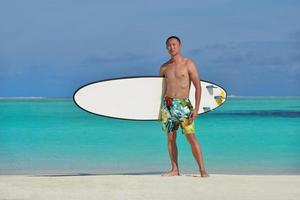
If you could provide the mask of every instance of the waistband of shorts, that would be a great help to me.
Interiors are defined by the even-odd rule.
[[[166,97],[171,99],[174,100],[174,99],[177,100],[190,100],[189,97],[181,98],[170,97],[166,95],[162,98],[166,98]]]

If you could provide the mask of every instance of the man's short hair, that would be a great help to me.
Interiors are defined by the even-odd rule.
[[[168,37],[166,41],[166,45],[167,45],[169,40],[174,38],[175,39],[179,42],[180,46],[181,44],[181,39],[180,41],[179,37],[173,35],[169,37]]]

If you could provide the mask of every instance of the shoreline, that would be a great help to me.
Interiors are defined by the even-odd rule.
[[[151,175],[104,175],[50,176],[42,175],[38,176],[18,175],[0,175],[0,199],[44,199],[48,200],[59,199],[119,199],[159,199],[187,199],[191,200],[195,199],[244,199],[279,199],[298,199],[300,195],[300,175],[238,175],[212,174],[208,177],[194,177],[195,174],[182,174],[179,176],[166,177],[155,174]]]
[[[40,96],[12,96],[10,97],[2,96],[1,95],[0,100],[52,100],[50,99],[57,100],[73,100],[73,98],[72,96],[62,97],[56,96],[58,97]],[[300,98],[300,96],[299,95],[295,95],[289,96],[285,95],[279,96],[281,95],[276,96],[272,95],[268,96],[267,95],[263,96],[247,96],[231,95],[227,95],[226,98],[234,99],[239,98],[269,98],[273,99],[280,98]]]
[[[33,170],[0,170],[0,176],[58,176],[92,176],[121,175],[159,175],[164,174],[168,170],[157,169],[159,170],[147,170],[143,171],[137,170],[130,170],[132,171],[126,170],[122,171],[118,170],[105,170],[107,169],[99,170],[63,170],[59,169],[55,170],[37,170],[31,169]],[[208,171],[208,174],[221,175],[229,175],[250,176],[300,176],[300,170],[293,170],[279,169],[281,170],[267,169],[262,170],[258,169],[256,170],[242,170],[238,171],[214,170]],[[179,174],[201,174],[196,170],[182,170]]]
[[[0,176],[124,176],[128,175],[137,176],[145,176],[149,175],[158,176],[164,174],[165,172],[158,173],[146,172],[137,172],[111,173],[88,173],[84,172],[68,173],[55,173],[47,172],[45,173],[0,173]],[[300,176],[298,172],[297,174],[293,173],[277,173],[273,172],[275,173],[267,173],[269,174],[263,173],[208,173],[208,174],[232,176]],[[192,173],[186,172],[188,173],[179,173],[184,175],[189,174],[201,174],[196,172]]]
[[[14,167],[9,168],[9,166],[5,167],[4,166],[0,167],[0,176],[11,175],[63,175],[67,176],[92,175],[160,175],[170,170],[169,166],[166,164],[146,165],[129,165],[128,163],[124,163],[124,165],[116,166],[110,164],[97,166],[89,166],[87,167],[83,165],[66,166],[61,167],[57,165],[50,166],[46,165],[36,166],[33,165],[29,167],[23,168],[21,166],[12,168]],[[267,176],[280,175],[291,175],[300,176],[300,168],[295,165],[289,167],[285,166],[281,166],[281,168],[276,168],[269,166],[245,166],[241,165],[234,167],[230,167],[230,165],[223,165],[221,169],[221,167],[211,166],[207,165],[206,167],[208,174],[223,175],[263,175]],[[198,174],[200,173],[196,167],[195,163],[190,163],[185,163],[181,164],[179,172],[181,174]]]

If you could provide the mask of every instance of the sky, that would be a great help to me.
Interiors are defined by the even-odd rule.
[[[165,46],[165,39],[172,34],[180,37],[182,41],[182,55],[190,58],[196,65],[201,79],[215,83],[225,88],[228,95],[243,96],[300,96],[300,0],[247,0],[227,0],[177,1],[173,0],[157,1],[131,0],[125,1],[107,0],[53,0],[49,1],[31,0],[0,0],[0,97],[71,97],[79,87],[88,83],[104,79],[131,76],[159,75],[159,67],[170,58]]]

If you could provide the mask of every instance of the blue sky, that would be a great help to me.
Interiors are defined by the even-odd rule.
[[[248,1],[241,0],[165,1],[152,1],[134,0],[130,1],[72,0],[35,1],[31,0],[0,0],[0,96],[6,97],[23,96],[71,97],[76,89],[82,85],[98,80],[123,76],[150,75],[158,75],[160,65],[169,58],[165,46],[165,39],[170,35],[178,35],[182,40],[182,54],[191,58],[197,66],[201,79],[210,81],[225,87],[229,95],[252,96],[285,96],[300,95],[300,12],[300,1],[293,0],[271,1],[258,0]]]

